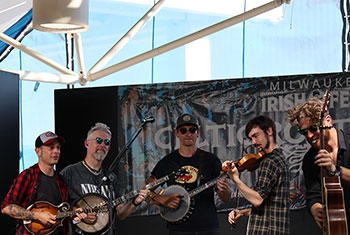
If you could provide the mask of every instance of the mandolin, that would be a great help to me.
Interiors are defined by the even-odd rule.
[[[29,206],[27,209],[33,212],[48,212],[52,214],[56,215],[56,223],[51,225],[44,225],[38,221],[34,220],[23,220],[24,227],[28,230],[27,231],[34,235],[38,235],[49,234],[53,233],[58,227],[63,226],[64,219],[70,217],[74,216],[78,213],[82,213],[81,212],[75,211],[69,211],[70,207],[70,205],[66,202],[64,202],[57,206],[45,201],[39,201]]]

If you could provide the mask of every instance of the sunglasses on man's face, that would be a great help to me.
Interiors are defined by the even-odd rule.
[[[106,139],[104,140],[101,138],[98,137],[95,139],[97,144],[102,144],[102,142],[103,142],[105,146],[109,146],[111,142],[110,139]]]
[[[312,132],[312,133],[316,132],[319,128],[319,122],[314,125],[312,125],[308,128],[298,128],[297,130],[299,133],[303,135],[307,135],[308,131]]]
[[[186,134],[188,130],[191,134],[194,134],[198,129],[196,127],[192,127],[188,129],[186,128],[180,128],[179,131],[182,135]]]

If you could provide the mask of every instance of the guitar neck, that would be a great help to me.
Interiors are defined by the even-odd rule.
[[[192,197],[209,188],[213,186],[222,178],[228,176],[225,174],[223,175],[221,175],[214,179],[209,181],[206,183],[194,189],[189,192],[190,197]]]

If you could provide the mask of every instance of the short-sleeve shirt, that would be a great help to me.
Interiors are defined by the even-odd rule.
[[[248,223],[247,234],[252,235],[284,235],[289,234],[290,222],[290,215],[289,211],[290,201],[290,190],[289,192],[290,174],[287,165],[280,149],[276,149],[268,155],[262,160],[258,169],[256,182],[254,188],[264,200],[260,206],[256,207],[252,207],[251,215],[250,215]]]
[[[198,149],[192,157],[182,157],[177,150],[167,155],[157,163],[151,174],[158,179],[169,174],[174,171],[180,168],[185,168],[188,173],[175,179],[170,179],[167,183],[168,186],[176,184],[182,186],[189,191],[219,176],[221,168],[221,163],[218,157],[211,153]],[[219,227],[215,204],[214,201],[214,192],[213,187],[211,187],[194,196],[195,204],[193,212],[185,222],[178,224],[168,223],[167,226],[169,230],[174,231],[195,232],[206,231],[217,228]],[[199,185],[198,184],[199,171],[201,171],[201,175]],[[199,163],[199,158],[204,159]]]
[[[112,187],[112,192],[110,192],[109,186],[105,184],[99,185],[105,175],[103,168],[100,174],[96,175],[90,172],[81,162],[77,163],[73,164],[66,167],[60,172],[60,174],[69,187],[69,201],[74,205],[77,201],[81,200],[84,195],[92,193],[101,195],[103,199],[109,198],[114,199],[120,196],[120,194],[117,190],[117,185],[116,181],[113,182]],[[84,234],[80,229],[73,225],[73,234]],[[99,234],[103,233],[104,229],[98,232],[93,234]],[[116,210],[114,208],[113,212]]]

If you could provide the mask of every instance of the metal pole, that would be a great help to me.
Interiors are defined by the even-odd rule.
[[[91,74],[87,76],[87,81],[93,81],[121,70],[151,58],[181,46],[198,39],[204,37],[228,27],[246,20],[265,12],[278,7],[283,4],[287,0],[275,0],[234,17],[228,19],[208,27],[179,39],[144,53],[126,60],[114,65],[97,72]]]
[[[142,29],[147,22],[155,15],[156,15],[161,8],[165,1],[166,0],[159,0],[138,22],[113,46],[90,70],[89,70],[88,74],[90,74],[95,72],[99,70],[103,67],[114,57],[116,53],[124,47],[134,36],[138,31]]]

